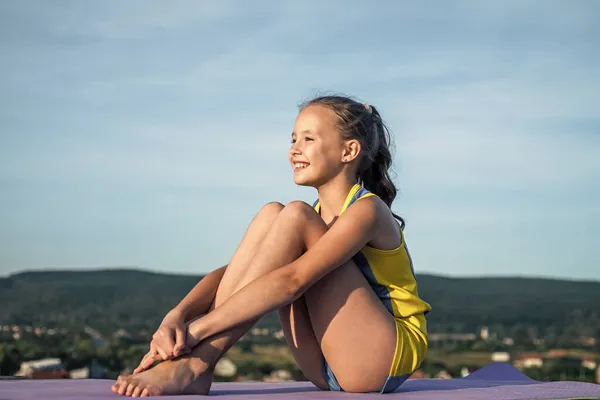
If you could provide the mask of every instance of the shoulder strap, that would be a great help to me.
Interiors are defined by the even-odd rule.
[[[318,213],[320,213],[320,203],[318,198],[313,204],[312,206],[314,210]]]

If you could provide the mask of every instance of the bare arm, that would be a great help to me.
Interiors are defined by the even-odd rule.
[[[183,316],[185,323],[207,312],[213,301],[218,287],[228,265],[226,265],[211,272],[198,282],[192,290],[180,301],[178,305],[174,307],[171,313],[178,313]]]
[[[349,208],[315,245],[295,261],[279,268],[257,279],[238,291],[212,312],[190,324],[189,328],[188,343],[191,347],[203,339],[253,319],[293,301],[318,280],[348,260],[370,241],[373,237],[378,225],[378,219],[384,214],[377,209],[387,207],[382,201],[380,206],[374,199],[364,199]]]

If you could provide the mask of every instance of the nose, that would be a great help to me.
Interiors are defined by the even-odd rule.
[[[299,148],[298,142],[294,143],[293,142],[289,152],[290,155],[296,155],[301,153],[301,152]]]

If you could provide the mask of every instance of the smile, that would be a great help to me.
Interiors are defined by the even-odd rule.
[[[293,166],[294,170],[295,171],[306,168],[307,167],[311,164],[307,163],[301,162],[296,162],[292,164],[294,165]]]

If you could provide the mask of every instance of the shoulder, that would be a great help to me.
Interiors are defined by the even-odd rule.
[[[393,248],[397,247],[396,241],[402,241],[401,233],[398,229],[398,224],[389,206],[379,197],[375,195],[369,194],[357,200],[349,207],[348,211],[361,227],[370,231],[373,236],[370,240],[376,240],[375,247],[383,246],[382,249]],[[390,239],[394,243],[388,243]]]
[[[361,197],[348,207],[348,212],[351,212],[355,216],[361,216],[364,218],[377,220],[382,218],[386,218],[391,215],[389,207],[376,195],[370,193]]]

